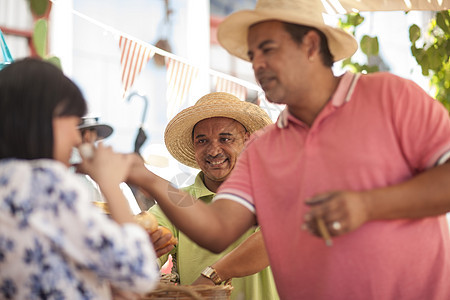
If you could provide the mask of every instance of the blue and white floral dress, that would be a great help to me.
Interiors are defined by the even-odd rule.
[[[142,228],[135,224],[120,225],[110,219],[91,203],[90,193],[77,176],[69,171],[63,164],[53,160],[36,160],[32,161],[9,159],[0,161],[0,299],[111,299],[110,284],[119,288],[140,293],[145,293],[152,289],[159,279],[159,270],[156,263],[156,256],[147,234]]]

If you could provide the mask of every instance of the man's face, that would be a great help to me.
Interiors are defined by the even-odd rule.
[[[300,45],[293,41],[289,33],[285,31],[283,23],[276,21],[268,21],[253,25],[249,28],[248,35],[248,54],[254,70],[255,77],[265,92],[267,97],[271,102],[287,104],[291,104],[293,100],[297,101],[301,92],[302,85],[307,84],[307,73],[305,69],[305,62],[308,58],[305,52],[305,48],[301,43]]]
[[[195,126],[193,132],[193,140],[196,160],[199,166],[205,175],[205,180],[211,180],[217,182],[222,182],[227,178],[234,167],[238,156],[244,148],[244,142],[248,139],[249,135],[241,124],[233,119],[221,117],[215,117],[200,121]]]
[[[88,143],[93,144],[97,141],[98,137],[97,130],[92,128],[90,129],[86,129],[82,130],[82,142],[84,143]]]

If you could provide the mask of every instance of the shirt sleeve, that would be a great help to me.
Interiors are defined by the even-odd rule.
[[[397,86],[391,90],[397,90],[398,93],[393,102],[394,107],[394,125],[399,138],[400,145],[405,156],[410,163],[412,168],[419,172],[444,162],[450,157],[450,119],[447,111],[441,103],[431,97],[420,87],[412,81],[407,80],[402,82],[392,82]]]
[[[156,262],[156,256],[148,235],[141,227],[133,223],[121,225],[112,220],[91,203],[89,193],[74,174],[60,170],[42,168],[34,171],[32,183],[34,195],[39,204],[29,220],[30,224],[36,231],[52,240],[54,244],[69,260],[73,261],[78,267],[88,269],[117,287],[136,292],[145,293],[152,289],[159,279],[159,272]]]
[[[239,157],[235,167],[229,178],[221,185],[216,195],[213,200],[214,201],[221,199],[225,199],[237,202],[255,214],[255,208],[252,188],[251,185],[251,171],[249,167],[248,158],[248,152],[250,148],[246,147]]]

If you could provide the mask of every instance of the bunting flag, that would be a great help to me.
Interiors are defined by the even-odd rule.
[[[216,92],[226,92],[231,94],[235,96],[244,101],[246,100],[247,94],[247,88],[239,84],[226,79],[221,77],[215,77],[217,78],[216,83]]]
[[[167,73],[166,72],[167,88],[166,97],[168,102],[167,113],[168,120],[170,119],[177,113],[178,113],[190,90],[192,82],[192,80],[195,80],[198,74],[199,70],[198,68],[193,66],[174,59],[172,58],[166,57],[166,61]]]
[[[136,77],[141,71],[144,65],[152,58],[155,53],[153,49],[144,45],[142,45],[123,36],[120,36],[119,45],[121,52],[121,60],[122,80],[124,92],[123,96],[125,97],[126,92],[133,84]]]

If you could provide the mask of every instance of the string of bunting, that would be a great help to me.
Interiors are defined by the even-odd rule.
[[[148,61],[157,53],[165,58],[167,71],[166,75],[167,87],[166,97],[168,104],[167,114],[169,118],[173,115],[178,112],[181,106],[188,96],[192,84],[195,80],[200,72],[206,72],[214,78],[216,91],[228,92],[245,101],[247,94],[247,89],[256,91],[258,95],[258,102],[262,104],[268,105],[261,88],[257,85],[227,74],[213,70],[213,69],[196,66],[185,59],[157,47],[151,44],[140,40],[85,15],[77,11],[70,7],[66,6],[71,13],[119,37],[119,46],[121,53],[120,61],[121,65],[123,90],[123,97],[125,97],[143,68]],[[56,5],[67,5],[60,3],[61,0],[49,0]],[[271,107],[267,107],[268,110],[281,111]]]
[[[216,92],[226,92],[234,95],[240,99],[245,101],[247,94],[247,89],[243,86],[239,84],[223,78],[221,77],[216,77]]]
[[[122,80],[124,93],[123,96],[124,98],[128,89],[133,85],[136,75],[140,73],[144,65],[152,58],[155,53],[153,49],[144,46],[121,35],[119,41],[119,46],[121,50],[121,56],[120,60],[122,73]]]
[[[166,74],[167,86],[166,98],[168,102],[167,113],[168,120],[170,119],[177,113],[178,113],[190,90],[193,78],[195,80],[198,74],[199,69],[193,66],[171,58],[166,58],[166,66],[167,70]]]

